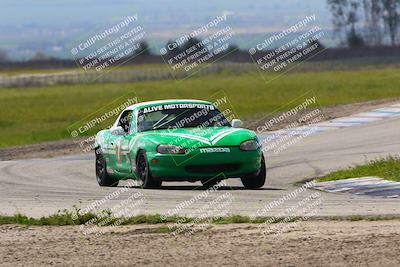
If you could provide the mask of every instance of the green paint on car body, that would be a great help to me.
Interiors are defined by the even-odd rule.
[[[195,181],[220,175],[226,178],[240,177],[259,172],[261,165],[262,151],[260,147],[249,151],[244,151],[239,148],[242,143],[249,140],[259,141],[255,132],[247,129],[239,128],[233,128],[218,109],[211,102],[196,100],[163,100],[136,104],[127,108],[120,116],[112,128],[100,131],[96,136],[95,147],[100,148],[107,163],[107,173],[117,179],[138,179],[137,166],[137,157],[140,151],[145,152],[152,177],[163,180],[188,181]],[[184,153],[176,154],[162,154],[156,149],[161,145],[166,145],[179,147],[183,149]],[[112,131],[119,126],[127,126],[120,122],[124,116],[129,113],[129,127],[124,134],[116,134]],[[196,114],[202,112],[209,115],[203,115],[213,123],[191,127],[200,121],[208,122],[203,118],[195,118]],[[158,121],[150,121],[153,116]],[[222,118],[218,122],[215,117]],[[176,127],[171,123],[175,123]]]

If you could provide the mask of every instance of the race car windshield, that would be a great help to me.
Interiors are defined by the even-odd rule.
[[[213,105],[205,104],[167,104],[169,105],[164,105],[149,107],[139,110],[137,123],[138,131],[140,132],[152,130],[185,128],[200,127],[230,126],[230,124],[223,114]]]

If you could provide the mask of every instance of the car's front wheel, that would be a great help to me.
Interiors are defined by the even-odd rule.
[[[265,184],[266,178],[266,169],[264,156],[262,154],[261,162],[261,166],[259,171],[256,175],[252,175],[241,177],[242,184],[243,184],[246,189],[255,189],[260,188]]]
[[[107,171],[106,170],[106,161],[102,153],[100,148],[95,149],[96,156],[96,160],[95,164],[96,172],[96,177],[97,181],[100,186],[110,186],[114,187],[118,185],[119,182],[120,181],[108,175]]]
[[[147,158],[145,151],[141,150],[143,151],[140,151],[138,156],[137,159],[137,172],[142,183],[142,188],[157,188],[161,186],[162,182],[161,180],[156,180],[152,177],[149,166]]]

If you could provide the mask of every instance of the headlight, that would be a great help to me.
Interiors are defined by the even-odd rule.
[[[259,143],[255,140],[247,140],[249,141],[245,141],[241,143],[239,149],[240,147],[240,150],[244,151],[248,151],[257,150],[259,147]]]
[[[173,145],[159,145],[157,148],[157,152],[163,154],[184,154],[186,153],[186,149],[182,147]]]

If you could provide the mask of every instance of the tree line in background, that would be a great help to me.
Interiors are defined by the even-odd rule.
[[[74,60],[56,58],[39,51],[34,54],[30,59],[22,62],[15,62],[9,58],[5,50],[0,49],[0,67],[7,65],[7,64],[14,65],[22,64],[36,66],[49,64],[58,66],[68,67],[76,65]],[[127,61],[128,65],[132,61],[139,62],[139,64],[144,63],[162,63],[164,62],[158,54],[153,53],[147,41],[144,40],[140,42],[137,49],[121,61]],[[205,49],[201,39],[195,38],[190,38],[185,42],[178,46],[173,44],[173,41],[168,41],[164,47],[176,47],[173,49],[167,49],[168,53],[164,55],[166,58],[170,58],[183,52],[196,45],[197,45],[197,49]],[[240,58],[239,62],[244,56],[248,54],[248,50],[240,50],[236,44],[229,44],[226,49],[219,54],[222,56],[235,52],[236,57]],[[212,52],[207,49],[207,52]]]
[[[389,45],[394,46],[399,44],[400,8],[400,0],[327,0],[329,8],[333,16],[334,36],[339,39],[342,45],[347,45],[351,47],[370,46],[376,46]]]
[[[181,45],[176,47],[172,50],[168,50],[167,56],[169,57],[177,55],[197,44],[199,48],[203,48],[205,46],[201,44],[201,39],[195,38],[190,38]],[[130,55],[127,57],[133,57],[138,56],[145,57],[158,56],[155,54],[153,54],[147,41],[141,41],[137,49]],[[57,58],[48,55],[43,52],[39,51],[34,54],[28,61],[46,61],[57,60]],[[6,51],[0,48],[0,62],[5,62],[10,61]],[[233,44],[229,44],[228,48],[223,53],[229,53],[233,51],[240,51],[237,45]],[[173,42],[168,40],[165,47],[172,46]],[[248,51],[241,51],[244,52]]]

